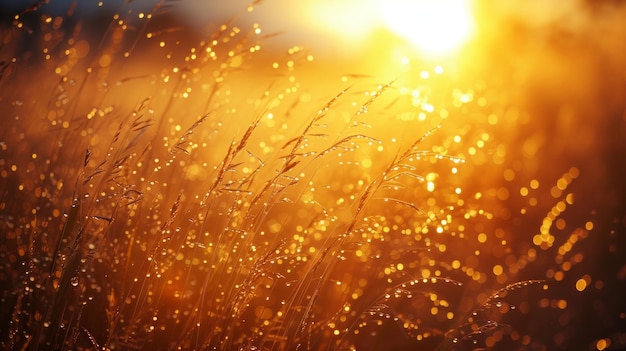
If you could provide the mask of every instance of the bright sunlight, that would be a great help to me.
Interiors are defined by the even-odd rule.
[[[472,10],[468,0],[379,0],[380,15],[388,28],[397,34],[407,39],[425,54],[438,55],[449,53],[457,49],[470,38],[474,30]]]
[[[342,47],[357,47],[361,45],[371,45],[370,37],[374,31],[382,29],[408,41],[411,46],[425,56],[440,57],[454,53],[473,36],[475,28],[472,0],[314,0],[309,0],[306,12],[308,25],[320,32],[326,32],[331,36],[332,40],[340,42]]]

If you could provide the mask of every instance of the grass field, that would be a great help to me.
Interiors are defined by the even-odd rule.
[[[144,12],[131,2],[84,16],[53,0],[36,7],[3,10],[0,39],[0,346],[7,350],[63,349],[72,350],[371,350],[392,349],[447,350],[617,350],[626,348],[626,282],[624,189],[626,138],[626,59],[620,38],[626,30],[603,6],[583,8],[590,20],[573,28],[533,25],[505,15],[488,20],[490,2],[482,1],[478,38],[452,58],[429,60],[404,50],[405,42],[387,32],[373,33],[371,44],[341,59],[300,46],[281,47],[280,35],[265,32],[254,3],[234,20],[223,19],[197,31],[168,11],[184,4],[164,1]]]

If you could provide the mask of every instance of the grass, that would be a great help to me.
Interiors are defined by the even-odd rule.
[[[418,104],[397,80],[378,85],[361,81],[336,87],[324,85],[322,94],[301,84],[295,66],[309,64],[312,56],[296,46],[279,59],[265,55],[261,45],[273,36],[255,34],[256,26],[247,31],[233,21],[224,23],[206,36],[174,42],[185,35],[159,27],[167,2],[161,2],[143,22],[123,7],[101,32],[72,24],[73,16],[50,17],[36,8],[24,12],[2,28],[2,107],[8,114],[1,135],[0,214],[2,218],[2,332],[0,343],[4,349],[164,349],[333,350],[417,347],[442,350],[460,350],[528,343],[508,320],[517,312],[517,302],[532,300],[547,287],[542,279],[492,278],[490,260],[471,261],[479,247],[470,226],[493,217],[456,191],[465,164],[453,135],[447,135],[445,119],[466,115],[479,106],[458,103],[460,90],[442,93],[441,105],[433,111],[436,83],[423,83]],[[533,260],[521,255],[520,267]]]

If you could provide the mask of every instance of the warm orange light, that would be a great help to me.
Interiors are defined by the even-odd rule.
[[[305,12],[308,18],[305,25],[319,32],[326,32],[334,43],[340,43],[342,50],[359,50],[365,45],[372,45],[371,35],[382,28],[406,40],[421,54],[432,57],[440,57],[455,52],[474,35],[475,25],[472,6],[472,0],[316,0],[311,2]]]
[[[395,33],[407,39],[419,50],[426,54],[440,55],[452,52],[457,49],[470,38],[474,31],[474,23],[470,0],[379,0],[380,15],[388,28]]]

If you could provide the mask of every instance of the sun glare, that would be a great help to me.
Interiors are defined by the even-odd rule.
[[[475,25],[472,0],[315,0],[310,0],[307,10],[307,25],[320,32],[330,34],[333,41],[338,42],[343,50],[357,49],[363,45],[372,45],[369,39],[374,32],[382,28],[401,38],[405,39],[413,48],[425,56],[438,57],[454,53],[474,35]],[[323,50],[328,44],[324,43]]]
[[[474,24],[471,6],[468,0],[379,0],[380,15],[388,28],[395,33],[407,39],[420,51],[426,54],[439,55],[449,53],[457,49],[470,38],[474,30]]]

